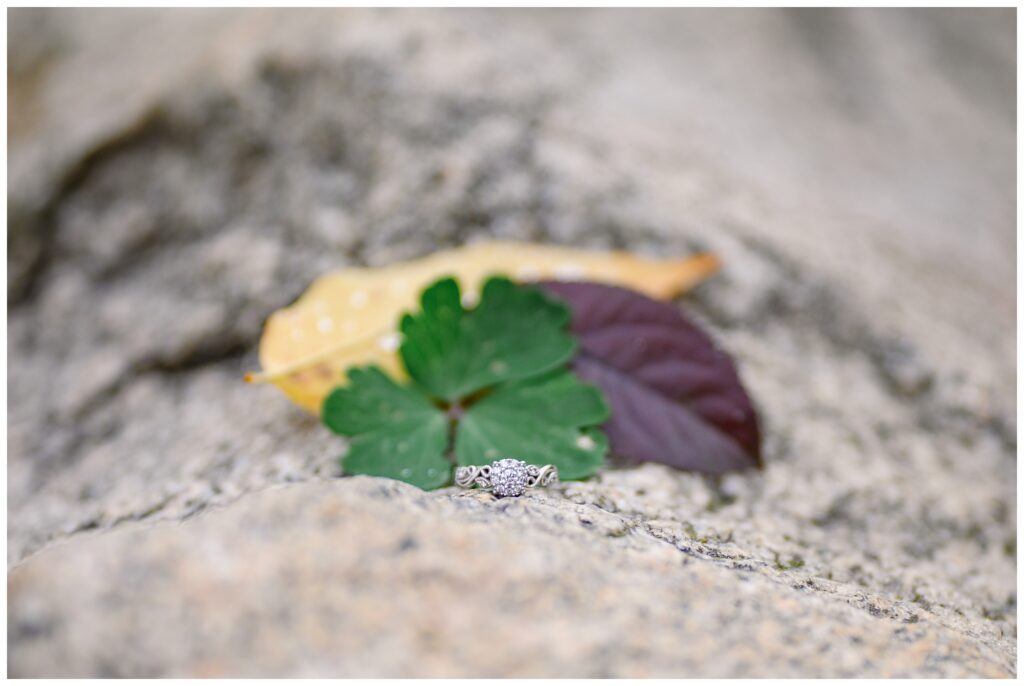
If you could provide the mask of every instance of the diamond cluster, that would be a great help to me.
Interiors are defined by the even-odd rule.
[[[492,462],[489,479],[492,485],[492,492],[499,497],[521,496],[527,488],[528,478],[527,463],[516,459],[506,458]]]

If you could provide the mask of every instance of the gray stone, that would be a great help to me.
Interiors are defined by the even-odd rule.
[[[8,656],[11,676],[302,675],[351,676],[1011,676],[1016,672],[1015,179],[1015,38],[1011,11],[840,11],[640,12],[11,10],[9,179]],[[503,500],[448,490],[429,494],[381,479],[338,479],[344,443],[269,387],[245,386],[264,317],[294,299],[319,273],[353,264],[379,265],[490,236],[677,255],[704,248],[720,254],[724,272],[681,302],[734,356],[763,416],[766,470],[714,479],[653,466],[608,469],[593,480]]]
[[[689,676],[1006,676],[1013,664],[961,617],[933,615],[914,602],[823,578],[816,569],[794,569],[789,558],[774,564],[706,528],[696,533],[676,521],[650,520],[592,505],[593,487],[564,486],[564,492],[538,492],[515,500],[474,492],[428,494],[396,482],[357,477],[334,482],[274,487],[176,525],[134,525],[60,544],[17,568],[10,576],[10,675],[176,676],[604,677]],[[666,469],[654,466],[616,474],[599,488],[638,508],[675,502]],[[633,489],[642,484],[650,488],[642,498]],[[68,570],[75,570],[76,583],[67,583]]]

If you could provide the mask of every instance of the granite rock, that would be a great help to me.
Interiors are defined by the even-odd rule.
[[[1014,30],[1008,11],[477,12],[473,11],[13,11],[10,18],[8,549],[8,657],[11,676],[304,675],[345,676],[1009,676],[1016,673],[1016,559]],[[669,254],[709,248],[722,257],[724,272],[680,303],[730,350],[763,415],[766,470],[711,480],[653,465],[608,470],[591,480],[509,501],[446,490],[428,494],[383,479],[338,478],[344,444],[270,388],[243,385],[265,315],[292,300],[321,272],[351,264],[381,264],[492,236]]]
[[[9,580],[11,675],[33,674],[46,662],[49,675],[213,677],[217,676],[516,677],[781,676],[1006,676],[1011,668],[997,650],[970,634],[964,619],[922,619],[920,606],[803,571],[789,571],[719,537],[688,533],[677,521],[652,520],[593,504],[591,489],[571,485],[518,499],[499,499],[484,493],[424,493],[401,483],[358,477],[333,482],[272,487],[179,524],[135,525],[61,544],[18,568]],[[647,467],[613,477],[602,491],[644,508],[677,500],[661,468]],[[67,583],[67,570],[75,570],[76,584]]]

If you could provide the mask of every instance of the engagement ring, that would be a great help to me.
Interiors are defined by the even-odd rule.
[[[527,488],[547,486],[558,481],[558,470],[554,465],[536,466],[517,459],[501,459],[493,462],[489,465],[457,467],[455,474],[455,482],[458,486],[469,488],[475,485],[484,490],[489,490],[499,497],[521,496]]]

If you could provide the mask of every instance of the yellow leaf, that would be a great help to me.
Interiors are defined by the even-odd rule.
[[[247,381],[274,383],[292,400],[317,415],[324,398],[333,388],[345,382],[347,369],[354,365],[377,364],[396,378],[406,377],[397,352],[400,340],[396,329],[401,313],[417,309],[417,299],[423,288],[442,276],[455,276],[461,284],[465,305],[474,305],[484,279],[494,274],[503,274],[521,282],[545,279],[598,281],[624,286],[658,299],[670,299],[695,286],[718,270],[718,258],[707,254],[676,260],[650,260],[625,252],[602,252],[526,243],[486,242],[433,254],[424,258],[377,268],[351,268],[319,277],[295,303],[272,314],[265,325],[259,352],[263,372],[246,376]]]

